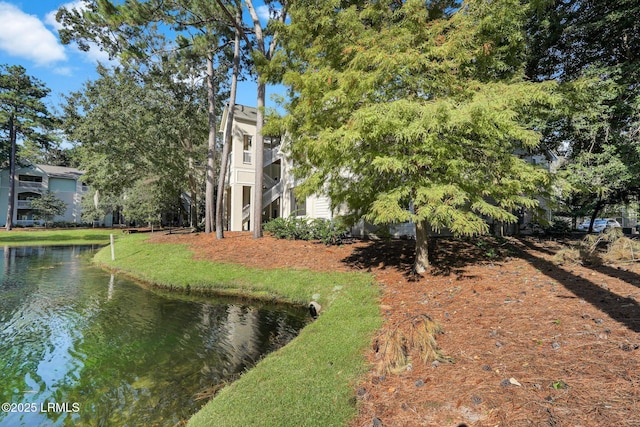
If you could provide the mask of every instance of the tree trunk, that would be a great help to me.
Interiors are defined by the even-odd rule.
[[[10,154],[10,163],[9,180],[7,218],[5,227],[7,231],[11,231],[13,227],[13,223],[15,184],[16,160],[16,130],[14,124],[14,119],[13,115],[10,115],[9,120],[9,128],[11,149]]]
[[[198,184],[197,182],[195,162],[193,156],[193,145],[190,137],[183,140],[183,145],[188,152],[188,165],[187,180],[189,188],[190,198],[191,198],[188,212],[189,218],[189,224],[191,228],[197,227],[198,223],[198,208],[197,210],[199,194],[198,193]],[[179,222],[182,224],[182,219],[180,214]]]
[[[429,262],[429,250],[428,233],[429,227],[427,221],[423,220],[416,223],[416,253],[414,267],[414,271],[419,274],[424,273],[430,267]]]
[[[240,46],[240,32],[236,27],[235,32],[235,39],[232,78],[228,108],[227,121],[225,127],[225,133],[223,139],[223,146],[221,158],[221,165],[218,180],[218,187],[216,203],[216,238],[220,239],[224,238],[224,226],[223,226],[225,183],[226,175],[228,164],[228,159],[232,141],[233,122],[239,70]],[[241,14],[239,10],[236,19],[241,20]]]
[[[190,190],[191,199],[189,215],[190,227],[193,228],[197,227],[198,221],[197,213],[198,200],[196,180],[192,173],[190,173],[188,179]]]
[[[251,224],[253,228],[253,238],[262,238],[262,206],[264,141],[262,131],[264,123],[264,112],[266,93],[266,83],[263,78],[263,73],[260,69],[260,65],[255,65],[257,77],[257,108],[256,139],[255,143],[256,147],[254,192],[253,207],[251,217]],[[251,0],[244,0],[253,22],[255,46],[257,50],[266,59],[270,61],[276,48],[277,34],[273,34],[268,48],[265,47],[265,37],[258,13]],[[286,13],[282,12],[280,16],[280,21],[284,23]]]
[[[208,103],[208,114],[209,130],[206,175],[205,200],[205,233],[211,233],[215,227],[214,208],[215,203],[214,194],[215,170],[215,150],[216,128],[215,105],[214,71],[213,66],[213,59],[210,54],[207,58],[207,81]]]
[[[589,226],[588,233],[592,233],[593,232],[593,228],[594,222],[600,212],[604,206],[604,204],[601,200],[597,202],[593,212],[592,213]]]
[[[253,229],[253,237],[257,239],[262,237],[262,201],[263,175],[264,143],[262,132],[264,121],[264,112],[266,93],[266,85],[262,80],[260,75],[258,75],[257,100],[257,117],[256,130],[255,153],[256,151],[255,162],[254,205],[253,205],[251,221]]]

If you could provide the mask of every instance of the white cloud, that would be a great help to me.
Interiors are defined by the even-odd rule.
[[[259,18],[264,21],[268,21],[270,17],[269,11],[269,7],[265,5],[261,5],[256,8],[256,12],[257,12]]]
[[[87,61],[94,63],[100,62],[103,65],[108,66],[113,65],[119,62],[115,59],[110,59],[108,53],[100,50],[100,49],[95,43],[89,42],[90,50],[86,52],[78,50],[86,57]]]
[[[26,58],[33,61],[38,65],[47,65],[59,61],[63,61],[67,59],[64,48],[59,42],[56,36],[44,26],[43,22],[35,16],[26,14],[16,7],[6,2],[0,2],[0,36],[0,49],[12,56]]]
[[[276,9],[272,12],[276,15],[272,16],[269,7],[266,5],[261,5],[256,8],[256,13],[257,11],[258,16],[263,24],[266,24],[270,18],[277,19],[281,13],[281,9]]]
[[[71,67],[57,67],[53,69],[53,72],[56,74],[64,76],[71,76],[73,75],[73,71]]]

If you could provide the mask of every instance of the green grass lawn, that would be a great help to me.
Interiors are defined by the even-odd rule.
[[[19,246],[56,245],[105,244],[109,242],[111,232],[116,236],[122,235],[119,230],[102,229],[98,228],[96,229],[16,229],[9,232],[4,231],[0,231],[0,245]]]
[[[379,290],[371,275],[358,273],[320,273],[303,270],[276,269],[262,270],[230,264],[193,260],[192,254],[185,245],[152,244],[145,241],[148,236],[140,235],[120,236],[115,246],[115,261],[111,261],[111,251],[106,247],[95,256],[95,261],[106,267],[124,272],[148,283],[160,286],[281,301],[305,305],[312,300],[318,301],[324,309],[318,319],[303,329],[298,337],[278,351],[267,356],[238,380],[224,389],[189,421],[189,426],[293,426],[343,426],[356,415],[354,388],[357,380],[368,368],[364,355],[373,334],[382,325],[378,305]]]

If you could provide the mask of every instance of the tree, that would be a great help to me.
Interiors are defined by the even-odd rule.
[[[516,209],[537,207],[536,195],[550,183],[547,172],[520,159],[513,153],[539,150],[540,136],[535,129],[537,114],[557,102],[552,83],[532,83],[525,80],[522,70],[526,42],[523,25],[527,10],[518,0],[450,2],[390,1],[352,2],[339,9],[331,1],[293,3],[291,9],[291,22],[283,36],[283,47],[290,55],[283,81],[291,87],[292,96],[286,107],[288,115],[282,120],[292,138],[291,153],[297,165],[296,174],[305,179],[298,194],[324,193],[330,196],[334,207],[347,206],[351,223],[362,218],[377,224],[411,221],[416,223],[416,273],[428,269],[428,231],[448,229],[456,235],[475,235],[489,232],[487,217],[505,223],[517,221]]]
[[[82,142],[78,146],[81,168],[85,170],[87,183],[99,190],[102,196],[119,195],[140,180],[149,177],[154,177],[178,187],[189,188],[193,205],[197,204],[198,196],[201,190],[202,175],[196,163],[205,156],[203,144],[207,132],[205,96],[201,86],[191,84],[187,74],[182,74],[170,68],[171,63],[164,63],[166,75],[156,69],[142,80],[132,71],[98,68],[100,76],[96,81],[85,84],[84,90],[67,97],[67,103],[64,108],[65,115],[64,128],[70,140]],[[190,218],[192,226],[198,224],[195,207]]]
[[[159,224],[163,213],[172,208],[173,202],[178,196],[174,193],[166,190],[159,180],[148,179],[139,182],[127,191],[123,199],[123,213],[128,222],[134,222],[138,225],[145,224],[151,227],[155,224]]]
[[[631,194],[628,190],[637,185],[633,182],[634,174],[630,169],[628,164],[622,160],[624,154],[616,152],[617,148],[612,145],[607,145],[601,153],[582,152],[571,159],[558,174],[570,185],[564,196],[570,198],[577,196],[580,201],[579,207],[588,209],[591,220],[588,232],[593,232],[593,223],[604,207],[610,204],[627,202]]]
[[[111,214],[114,222],[116,219],[117,213],[122,211],[122,198],[120,195],[114,196],[109,194],[105,195],[94,188],[90,188],[88,192],[84,194],[81,201],[82,209],[82,218],[83,222],[90,223],[95,226],[95,222],[103,221],[106,215]]]
[[[528,30],[531,39],[526,71],[531,80],[558,79],[567,101],[553,119],[541,127],[546,144],[563,148],[567,156],[563,174],[570,189],[564,193],[564,199],[572,201],[579,212],[588,211],[593,220],[606,205],[624,203],[640,194],[640,143],[638,139],[640,94],[640,34],[635,16],[640,12],[640,3],[632,0],[601,2],[585,0],[539,2],[540,7],[531,15]]]
[[[77,41],[82,49],[89,49],[87,41],[93,41],[113,56],[118,56],[122,63],[135,70],[143,70],[169,61],[193,68],[195,63],[205,77],[208,107],[207,111],[208,127],[205,193],[205,231],[210,233],[214,229],[216,145],[217,121],[220,100],[219,93],[221,88],[220,77],[226,75],[228,66],[225,59],[227,43],[225,32],[226,25],[219,25],[215,3],[203,0],[161,0],[141,1],[131,0],[119,5],[107,0],[94,1],[85,0],[85,11],[61,9],[56,18],[66,26],[61,32],[63,42]]]
[[[24,67],[16,66],[0,65],[0,124],[4,137],[2,141],[8,147],[9,179],[8,206],[5,230],[10,231],[13,226],[15,179],[17,144],[19,139],[32,141],[42,146],[48,145],[49,141],[47,131],[54,126],[55,120],[48,110],[43,100],[49,93],[49,89],[39,80],[27,75]]]
[[[45,228],[46,228],[49,222],[53,220],[55,216],[64,214],[67,208],[67,206],[65,202],[57,197],[51,192],[50,191],[37,198],[31,199],[31,206],[34,211],[34,218],[44,220]]]
[[[227,108],[227,118],[223,138],[223,147],[221,157],[220,171],[218,181],[216,204],[216,220],[215,224],[216,238],[220,239],[224,238],[223,210],[224,206],[224,200],[225,182],[228,166],[228,160],[231,148],[233,128],[233,120],[235,112],[235,105],[237,89],[237,85],[240,72],[240,30],[235,28],[235,34],[232,73],[229,101]],[[236,11],[236,21],[241,20],[241,11],[239,6]]]
[[[274,67],[272,62],[277,53],[278,39],[278,28],[282,28],[286,20],[288,3],[284,0],[265,2],[269,10],[270,21],[264,29],[252,0],[244,1],[250,16],[252,24],[252,29],[246,29],[243,23],[239,18],[243,15],[236,15],[231,11],[239,9],[237,1],[231,5],[225,4],[223,0],[216,0],[231,25],[233,25],[250,48],[254,71],[257,81],[257,99],[256,135],[255,144],[256,156],[254,160],[256,167],[254,185],[253,202],[249,221],[252,225],[254,238],[262,238],[262,201],[263,175],[262,170],[264,150],[264,140],[263,129],[265,121],[266,85]],[[276,29],[272,30],[269,24],[273,24]]]
[[[98,72],[100,77],[96,81],[85,83],[83,90],[73,93],[66,97],[64,108],[64,129],[68,138],[79,143],[80,163],[86,174],[87,183],[105,193],[119,193],[147,175],[153,169],[152,162],[159,147],[152,131],[159,118],[153,114],[153,94],[147,91],[134,74],[122,71],[112,71],[100,66]]]

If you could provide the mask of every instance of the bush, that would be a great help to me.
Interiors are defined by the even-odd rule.
[[[297,218],[293,217],[287,218],[279,217],[263,225],[264,230],[270,232],[275,237],[280,239],[297,240],[311,240],[308,236],[309,232],[308,224],[306,218]]]
[[[543,228],[545,234],[555,236],[563,236],[570,235],[572,231],[572,227],[567,221],[560,219],[556,219],[548,225]]]
[[[349,229],[339,220],[315,219],[311,219],[304,217],[290,217],[286,218],[280,217],[264,224],[263,228],[273,236],[280,239],[297,240],[319,240],[328,245],[338,245],[343,243],[344,239]]]
[[[74,228],[78,226],[76,223],[68,221],[56,221],[51,224],[51,228]]]
[[[567,236],[571,234],[572,230],[571,224],[567,221],[565,219],[556,217],[552,221],[548,222],[533,222],[526,225],[531,231],[533,235],[560,236]]]

